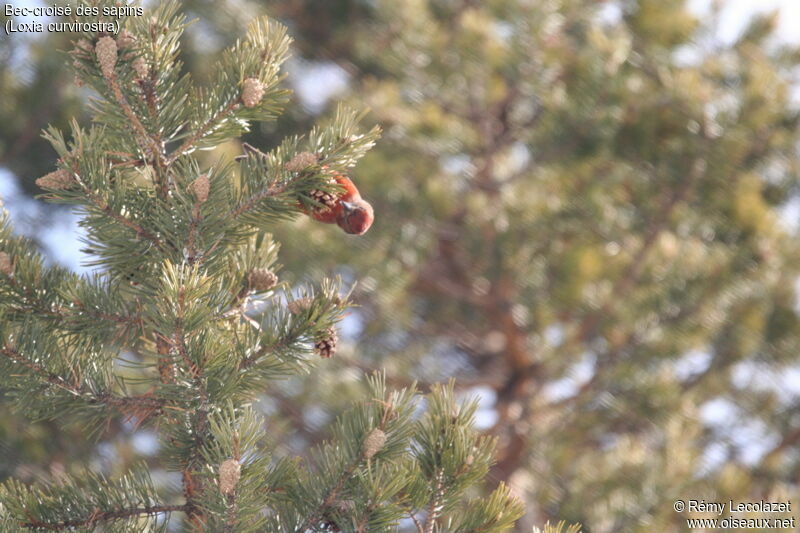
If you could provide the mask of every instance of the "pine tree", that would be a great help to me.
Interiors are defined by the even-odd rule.
[[[157,463],[180,478],[178,491],[154,480],[148,463],[116,475],[89,469],[33,486],[11,479],[0,487],[0,526],[5,530],[166,531],[172,524],[199,531],[386,531],[415,528],[419,531],[501,531],[511,526],[523,510],[503,485],[486,498],[468,499],[488,471],[495,442],[473,430],[476,402],[457,402],[453,384],[433,387],[423,398],[413,386],[390,391],[380,373],[368,379],[366,396],[336,420],[327,439],[303,459],[282,454],[270,437],[254,404],[261,393],[286,376],[301,375],[335,347],[335,330],[351,300],[338,281],[326,279],[313,286],[293,287],[280,278],[277,243],[268,232],[277,224],[313,206],[312,191],[340,192],[331,175],[348,172],[376,141],[379,130],[359,131],[356,113],[341,108],[329,122],[300,137],[288,138],[271,151],[202,166],[197,153],[246,133],[251,122],[273,120],[287,101],[280,68],[290,45],[284,26],[258,18],[220,60],[213,84],[197,88],[177,58],[185,21],[176,2],[166,2],[141,17],[129,17],[119,35],[84,33],[70,52],[78,77],[98,95],[92,105],[94,124],[85,128],[74,122],[68,135],[53,127],[45,135],[59,156],[57,169],[36,180],[48,200],[78,208],[97,273],[81,277],[58,267],[46,266],[30,240],[13,235],[6,212],[0,217],[0,366],[5,400],[30,419],[48,419],[80,428],[88,438],[101,434],[110,422],[121,419],[152,428],[161,437]],[[301,168],[290,163],[302,152],[313,152],[316,161]],[[135,368],[136,380],[124,368]]]
[[[354,294],[362,327],[352,343],[354,367],[383,366],[393,384],[456,375],[460,387],[485,391],[485,413],[497,416],[491,431],[500,437],[499,463],[492,473],[526,499],[526,514],[517,531],[560,518],[582,523],[592,532],[685,530],[685,516],[673,511],[671,502],[681,497],[757,500],[765,494],[783,500],[797,498],[798,441],[796,377],[798,348],[797,265],[798,115],[794,98],[798,49],[774,42],[776,15],[757,16],[732,43],[718,40],[719,12],[699,20],[682,0],[555,1],[376,1],[369,22],[352,31],[358,56],[336,58],[354,68],[353,99],[369,103],[391,142],[382,143],[359,165],[358,176],[382,215],[354,252],[329,243],[311,225],[301,247],[280,231],[288,272],[301,275],[303,266],[360,271],[364,280]],[[297,390],[296,395],[329,404],[337,400]],[[312,240],[315,262],[303,253]]]

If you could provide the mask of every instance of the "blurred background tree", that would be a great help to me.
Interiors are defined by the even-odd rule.
[[[350,98],[368,103],[387,134],[365,160],[354,178],[378,212],[376,224],[365,237],[345,240],[306,220],[302,243],[278,233],[286,271],[311,278],[333,273],[361,280],[354,295],[362,307],[346,319],[341,362],[318,371],[313,389],[293,380],[266,395],[261,407],[271,414],[271,432],[286,436],[287,447],[300,451],[323,437],[319,431],[359,393],[361,370],[385,367],[397,385],[416,379],[427,385],[455,375],[461,388],[485,398],[479,421],[501,439],[501,455],[493,473],[526,499],[528,512],[518,531],[554,518],[586,524],[585,531],[683,531],[686,523],[671,509],[674,498],[748,499],[797,497],[800,441],[797,302],[798,226],[797,93],[793,81],[800,54],[775,40],[776,15],[755,16],[737,39],[719,40],[721,3],[714,3],[702,20],[681,0],[550,0],[293,1],[258,3],[185,2],[202,20],[187,34],[193,48],[186,65],[201,78],[213,68],[213,57],[247,20],[265,10],[288,24],[297,41],[290,79],[302,98],[307,83],[324,92],[349,80]],[[251,133],[248,141],[267,148],[285,134],[302,130],[324,107],[324,99],[305,98],[307,114],[297,112]],[[25,107],[22,90],[15,110],[21,119],[35,115],[36,105]],[[17,165],[43,156],[29,150],[15,155]],[[4,80],[22,73],[4,63]]]

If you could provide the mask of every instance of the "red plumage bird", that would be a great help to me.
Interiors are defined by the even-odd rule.
[[[374,221],[374,212],[372,206],[362,198],[358,189],[351,179],[343,175],[335,175],[333,179],[344,189],[343,193],[328,194],[318,190],[311,191],[312,198],[323,205],[305,211],[310,216],[317,221],[331,224],[335,223],[348,234],[359,235],[366,233]]]
[[[300,203],[300,209],[312,218],[320,222],[330,224],[336,224],[348,234],[362,235],[368,231],[374,220],[374,212],[371,204],[362,198],[358,189],[351,179],[341,174],[337,174],[331,179],[343,188],[344,192],[332,193],[326,193],[320,190],[311,190],[310,197],[321,205],[307,208]],[[316,162],[316,156],[306,152],[297,156],[298,161],[293,161],[286,165],[293,170],[298,171]],[[262,152],[249,144],[243,142],[243,148],[248,152],[265,156]],[[239,158],[248,157],[244,155]]]

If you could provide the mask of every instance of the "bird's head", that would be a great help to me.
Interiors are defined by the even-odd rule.
[[[347,234],[361,235],[367,232],[371,226],[374,220],[374,214],[372,206],[367,202],[363,200],[358,200],[353,202],[343,201],[341,202],[343,210],[339,217],[337,217],[337,225],[344,230]]]

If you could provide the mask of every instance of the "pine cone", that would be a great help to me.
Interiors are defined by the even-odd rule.
[[[276,274],[269,269],[265,268],[255,268],[248,275],[248,288],[257,292],[263,292],[274,288],[278,282],[278,278]]]
[[[262,100],[264,93],[264,87],[259,79],[251,77],[244,80],[241,99],[245,107],[252,108],[257,106]]]
[[[310,308],[310,307],[313,302],[313,298],[307,297],[291,301],[287,303],[287,307],[292,314],[296,315]]]
[[[335,353],[338,340],[338,335],[335,328],[331,327],[327,331],[324,337],[317,340],[315,344],[315,351],[323,358],[331,358]]]
[[[13,272],[13,268],[10,256],[5,252],[0,252],[0,273],[10,276]]]
[[[135,59],[132,64],[133,69],[136,73],[137,79],[142,80],[146,79],[149,73],[149,66],[144,58],[140,56]]]
[[[66,189],[70,187],[74,181],[70,172],[64,169],[59,169],[37,179],[35,182],[39,187],[47,189],[60,190]]]
[[[325,192],[321,190],[314,189],[309,192],[309,196],[314,200],[323,205],[316,207],[316,210],[320,212],[326,212],[334,208],[337,202],[337,197],[330,193]]]
[[[210,187],[210,182],[206,174],[202,174],[191,183],[188,188],[197,199],[200,204],[204,203],[208,198]]]
[[[177,376],[177,370],[171,359],[168,357],[158,358],[157,367],[161,383],[168,384],[175,383]]]
[[[368,434],[363,443],[362,448],[362,453],[365,459],[370,459],[378,453],[385,446],[387,438],[385,432],[378,428],[375,428]]]
[[[298,172],[303,170],[318,163],[318,159],[316,155],[310,152],[301,152],[296,155],[288,162],[284,165],[286,169],[292,172]]]
[[[241,465],[236,459],[227,459],[220,465],[219,472],[219,484],[220,490],[223,495],[228,495],[233,492],[240,478],[241,472]]]
[[[107,78],[112,76],[117,60],[117,45],[115,40],[109,36],[105,36],[100,38],[95,47],[95,51],[97,56],[97,60],[103,74]]]

